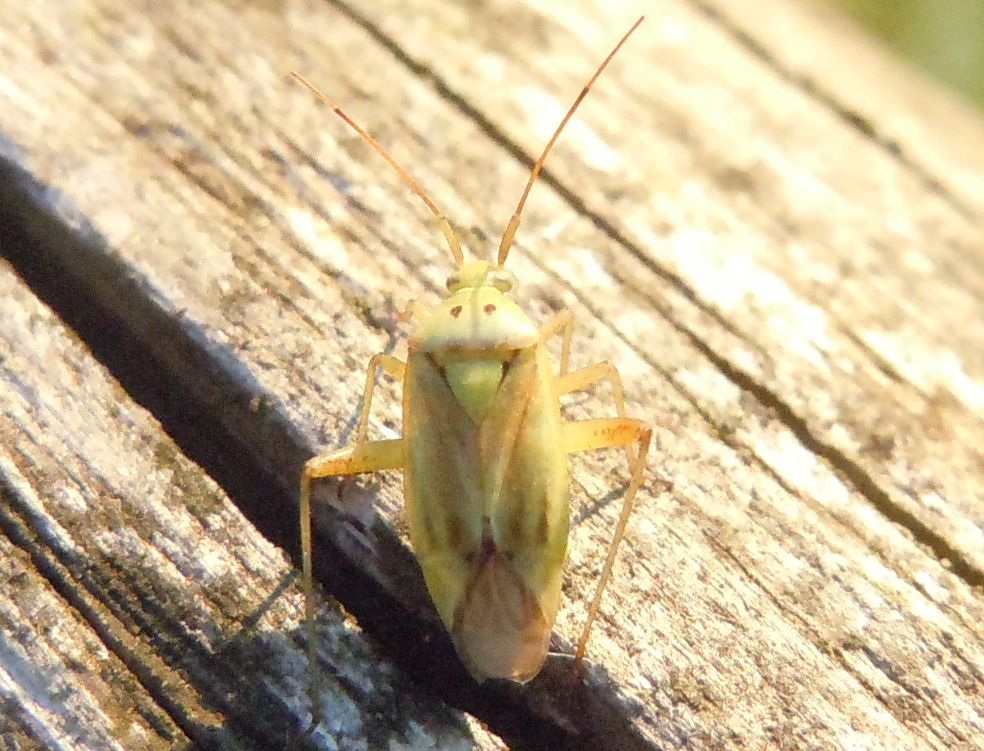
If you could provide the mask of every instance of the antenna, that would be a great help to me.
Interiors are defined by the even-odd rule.
[[[460,269],[464,262],[462,251],[458,240],[448,220],[414,179],[395,160],[378,141],[353,120],[335,103],[299,73],[292,71],[291,75],[308,89],[346,123],[357,132],[360,137],[388,162],[387,163],[396,171],[401,178],[423,201],[437,219],[441,230],[445,237],[455,262]]]
[[[531,189],[542,169],[547,156],[557,140],[561,132],[593,85],[612,59],[630,36],[644,20],[645,16],[639,18],[614,47],[583,88],[563,118],[536,162],[515,211],[506,228],[500,243],[498,258],[498,266],[503,266],[507,257],[520,222],[520,217]]]

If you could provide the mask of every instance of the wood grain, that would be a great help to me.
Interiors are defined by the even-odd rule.
[[[658,448],[592,642],[586,686],[572,690],[561,667],[524,689],[488,688],[481,695],[494,728],[494,706],[515,698],[591,747],[974,749],[983,728],[984,457],[980,453],[984,399],[984,270],[976,184],[944,137],[895,138],[890,115],[910,100],[901,95],[854,118],[864,91],[896,68],[883,58],[845,92],[818,52],[790,60],[795,34],[768,33],[736,3],[662,2],[597,85],[560,142],[531,198],[510,264],[521,301],[539,321],[565,305],[577,314],[574,365],[609,359],[622,370],[629,412],[654,422]],[[479,253],[490,253],[515,203],[533,158],[585,78],[637,12],[584,2],[535,9],[503,0],[471,5],[421,0],[408,3],[200,3],[194,10],[90,3],[56,11],[44,5],[0,10],[0,52],[10,61],[0,93],[7,196],[43,260],[116,317],[154,361],[147,364],[184,389],[247,450],[247,460],[293,493],[299,464],[315,451],[344,444],[356,418],[365,362],[377,350],[402,354],[404,330],[395,314],[411,297],[429,305],[439,297],[450,262],[427,213],[372,152],[287,76],[296,68],[340,102],[416,176]],[[408,554],[399,546],[399,476],[343,489],[324,487],[319,524],[330,567],[349,562],[393,598],[394,618],[432,619]],[[599,454],[576,458],[573,549],[555,646],[569,649],[617,514],[624,459]],[[399,434],[399,387],[382,380],[370,432],[385,437]],[[777,16],[837,55],[837,41],[804,13]],[[954,104],[945,122],[979,140],[983,127]],[[602,389],[596,401],[574,400],[569,417],[609,412]],[[66,227],[75,244],[54,242],[51,226]]]
[[[338,604],[321,603],[318,626],[330,672],[320,701],[327,724],[308,740],[301,736],[311,717],[305,694],[309,674],[300,637],[301,596],[296,577],[283,553],[261,537],[218,487],[178,450],[154,419],[136,405],[3,263],[0,267],[0,384],[0,529],[0,574],[4,595],[0,604],[0,693],[6,702],[4,748],[133,749],[294,747],[298,748],[419,747],[496,748],[478,727],[473,735],[466,720],[415,690],[387,663]]]

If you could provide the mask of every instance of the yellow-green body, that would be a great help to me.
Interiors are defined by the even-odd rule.
[[[418,328],[411,340],[404,380],[404,424],[415,427],[406,437],[405,496],[410,537],[433,601],[465,665],[477,679],[502,677],[524,682],[537,674],[545,658],[559,601],[568,530],[568,481],[555,376],[536,326],[486,274],[489,265],[477,262],[463,268],[460,285]]]

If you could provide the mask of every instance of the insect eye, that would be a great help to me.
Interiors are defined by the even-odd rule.
[[[461,277],[459,273],[453,273],[447,278],[446,283],[446,287],[450,292],[454,292],[460,286],[461,282]]]
[[[508,272],[501,270],[497,270],[489,274],[489,283],[501,292],[508,292],[513,287],[513,281],[511,276]]]

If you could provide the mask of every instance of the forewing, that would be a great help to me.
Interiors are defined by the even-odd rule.
[[[552,624],[559,601],[562,567],[565,554],[569,520],[568,503],[569,483],[566,468],[566,457],[561,446],[559,403],[550,363],[542,346],[519,351],[507,370],[493,406],[482,428],[481,443],[482,461],[486,475],[486,513],[489,517],[496,548],[509,556],[519,577],[537,600],[548,621]]]
[[[412,544],[425,576],[429,590],[443,621],[450,628],[455,607],[465,594],[469,553],[480,549],[484,503],[481,488],[479,431],[455,398],[439,367],[427,353],[414,353],[408,360],[404,385],[404,425],[412,428],[406,433],[407,463],[405,471],[405,495],[407,519]]]

